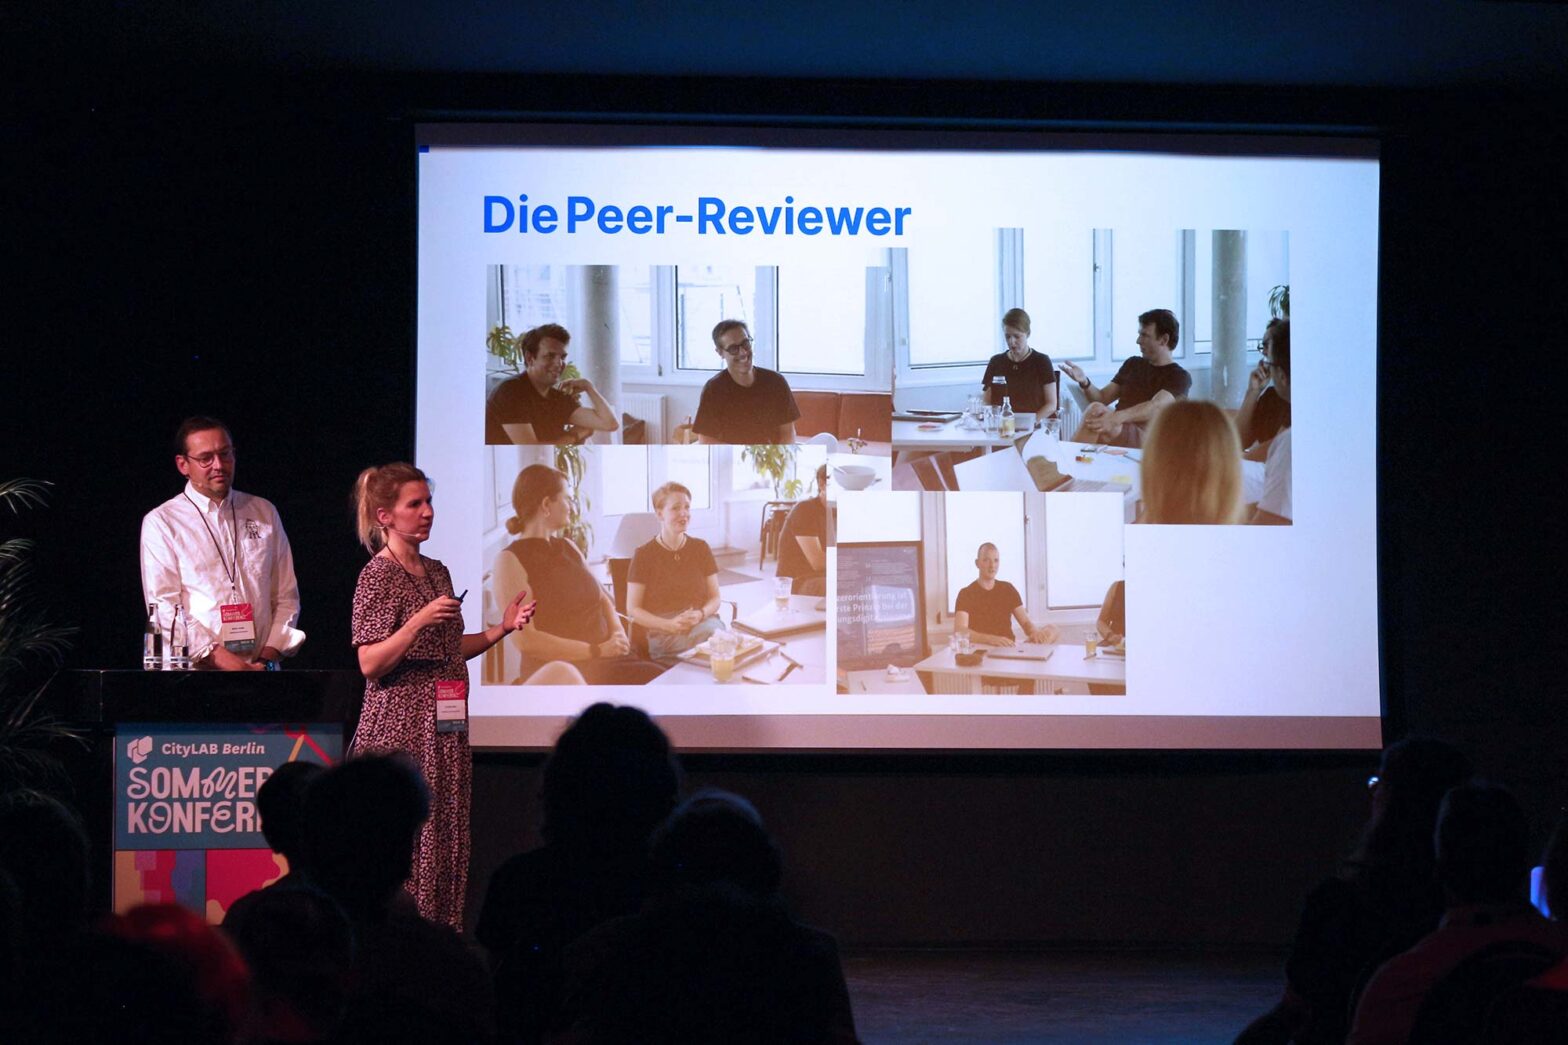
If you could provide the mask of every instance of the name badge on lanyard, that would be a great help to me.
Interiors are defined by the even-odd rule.
[[[256,650],[256,632],[252,605],[248,603],[223,604],[220,608],[221,618],[220,640],[226,649],[237,654],[250,654]]]
[[[467,680],[437,680],[436,685],[436,732],[466,733],[468,729],[467,703]]]

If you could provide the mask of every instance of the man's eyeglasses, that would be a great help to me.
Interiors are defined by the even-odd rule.
[[[221,459],[225,464],[232,463],[235,459],[235,450],[231,447],[195,455],[184,454],[185,459],[205,469],[211,467],[216,459]]]
[[[747,337],[731,345],[725,346],[720,346],[720,351],[728,356],[734,357],[744,351],[750,352],[753,347],[753,340]]]

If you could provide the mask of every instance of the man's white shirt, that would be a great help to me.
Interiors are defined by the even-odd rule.
[[[1291,429],[1288,425],[1276,435],[1271,443],[1266,457],[1264,487],[1258,501],[1258,508],[1288,520],[1293,520],[1291,476]]]
[[[268,500],[234,490],[222,501],[213,501],[188,482],[183,491],[144,516],[141,533],[141,569],[144,604],[156,604],[160,624],[166,631],[172,621],[174,605],[182,605],[190,623],[189,647],[193,659],[207,655],[219,641],[222,605],[249,602],[253,609],[257,651],[269,646],[288,656],[306,639],[297,625],[300,602],[290,546],[275,507]]]

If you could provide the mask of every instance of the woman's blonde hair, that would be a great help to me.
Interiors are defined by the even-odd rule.
[[[689,502],[692,498],[692,492],[684,485],[673,480],[665,483],[653,491],[651,497],[651,502],[655,512],[661,511],[670,496],[677,493],[686,495]]]
[[[1238,522],[1242,505],[1241,446],[1233,421],[1219,406],[1203,400],[1180,400],[1163,408],[1152,423],[1146,440],[1142,464],[1143,522],[1170,524],[1228,524]]]
[[[387,544],[384,529],[377,520],[376,513],[379,509],[391,510],[396,504],[401,487],[407,482],[421,482],[431,485],[427,476],[418,467],[406,462],[395,462],[379,467],[370,467],[361,472],[355,484],[353,498],[357,535],[362,545],[374,555]]]
[[[1031,321],[1027,312],[1021,308],[1012,308],[1005,313],[1002,320],[1002,324],[1005,329],[1009,327],[1020,331],[1026,335],[1031,334]]]
[[[522,469],[514,482],[512,497],[513,517],[507,520],[506,527],[509,533],[520,534],[528,521],[542,509],[543,502],[566,488],[568,480],[564,473],[548,465],[534,464]]]

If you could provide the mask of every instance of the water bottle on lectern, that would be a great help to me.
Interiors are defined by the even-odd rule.
[[[162,633],[158,621],[156,603],[148,603],[148,613],[144,628],[143,670],[164,670]]]

